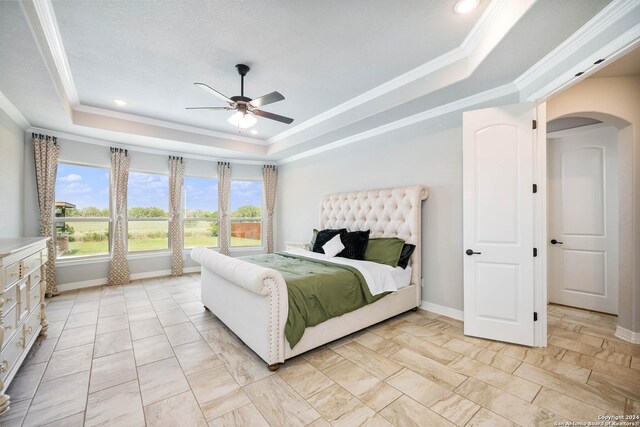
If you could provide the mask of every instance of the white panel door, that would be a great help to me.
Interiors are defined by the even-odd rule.
[[[618,194],[617,133],[613,127],[604,127],[593,130],[579,130],[563,137],[550,139],[548,149],[549,223],[549,247],[548,282],[550,301],[555,303],[616,314],[618,309]]]
[[[536,108],[531,104],[519,104],[509,106],[465,112],[463,116],[463,174],[464,272],[464,334],[526,345],[534,345],[534,326],[533,209],[533,154],[534,132],[532,125]]]

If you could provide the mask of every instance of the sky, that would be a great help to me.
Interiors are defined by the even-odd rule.
[[[107,208],[109,204],[109,169],[59,163],[56,184],[56,200],[72,203],[80,209],[90,206],[101,208]],[[159,207],[168,211],[168,175],[130,172],[129,176],[128,197],[128,207]],[[185,199],[185,205],[187,209],[200,209],[212,211],[217,210],[218,193],[217,188],[217,179],[209,178],[197,178],[187,176],[184,181]],[[243,205],[251,205],[262,207],[262,181],[231,181],[231,207],[232,211]]]
[[[80,209],[90,206],[92,206],[102,209],[109,207],[109,168],[104,168],[90,167],[59,163],[57,174],[55,199],[59,201],[63,201],[74,204]]]

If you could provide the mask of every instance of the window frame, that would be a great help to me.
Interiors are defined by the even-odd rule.
[[[218,235],[220,228],[220,216],[219,207],[216,203],[216,212],[218,212],[218,217],[214,219],[215,218],[197,217],[186,217],[186,189],[183,184],[182,200],[182,204],[181,208],[182,212],[181,221],[182,234],[183,238],[183,243],[182,247],[183,251],[190,251],[193,247],[186,247],[185,228],[185,222],[190,221],[195,221],[218,222]],[[190,178],[209,179],[215,181],[217,186],[219,182],[219,177],[195,175],[185,175],[184,178]],[[217,240],[218,244],[217,246],[206,246],[207,248],[214,249],[219,249],[219,235]]]
[[[235,179],[231,178],[231,184],[235,181],[254,181],[262,183],[261,202],[260,210],[261,214],[260,219],[261,229],[261,233],[260,245],[252,246],[233,246],[231,242],[231,225],[234,221],[234,219],[231,215],[231,206],[232,190],[230,190],[229,197],[229,209],[230,207],[228,228],[229,232],[229,248],[230,252],[239,251],[245,251],[249,252],[259,250],[263,250],[266,246],[266,231],[265,227],[266,213],[266,206],[264,182],[264,179]],[[242,218],[242,220],[249,220],[245,222],[257,219],[257,217],[253,218]],[[237,222],[244,222],[242,221],[236,221]]]
[[[170,225],[172,216],[171,205],[169,198],[169,174],[154,171],[150,171],[139,169],[130,169],[128,174],[135,173],[139,173],[151,175],[159,175],[167,177],[167,211],[168,215],[166,218],[162,217],[140,218],[129,218],[129,209],[130,207],[128,202],[129,196],[129,182],[127,182],[127,209],[126,224],[124,224],[124,231],[126,238],[126,248],[127,258],[144,258],[142,257],[171,253],[172,247],[172,240],[170,234]],[[163,221],[167,221],[167,242],[168,240],[167,248],[135,251],[131,251],[129,247],[129,221],[137,222],[148,221],[153,221],[158,222]]]
[[[68,264],[74,264],[78,262],[108,259],[111,257],[112,250],[111,243],[111,237],[113,229],[112,218],[112,199],[111,176],[111,166],[103,165],[89,163],[63,160],[59,160],[57,165],[62,164],[100,169],[105,169],[109,175],[108,181],[109,181],[108,207],[109,217],[57,217],[55,204],[56,192],[54,188],[54,205],[52,209],[52,239],[54,243],[54,248],[57,249],[57,237],[58,239],[57,225],[60,218],[64,218],[64,223],[83,222],[106,222],[108,234],[107,244],[108,252],[104,253],[84,255],[79,255],[63,257],[59,257],[56,251],[55,263],[63,265]],[[58,183],[56,176],[56,187]]]

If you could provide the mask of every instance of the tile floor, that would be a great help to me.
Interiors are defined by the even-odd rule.
[[[212,426],[391,426],[467,426],[554,425],[554,421],[571,420],[597,421],[598,415],[640,414],[640,345],[632,345],[613,337],[616,317],[559,306],[549,306],[549,348],[535,349],[463,336],[461,322],[423,311],[407,313],[291,360],[275,374],[199,303],[199,274],[180,277],[143,280],[121,287],[105,287],[65,293],[51,300],[47,310],[50,323],[48,333],[40,338],[8,390],[12,402],[10,411],[0,419],[1,426],[149,425]]]

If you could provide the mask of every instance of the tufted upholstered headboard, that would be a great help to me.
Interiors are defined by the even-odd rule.
[[[320,212],[320,228],[345,228],[351,231],[371,230],[371,237],[397,237],[403,239],[407,243],[413,244],[417,246],[411,258],[412,274],[412,284],[421,286],[421,219],[422,201],[428,198],[428,190],[426,186],[410,186],[405,187],[338,193],[326,195],[322,198]]]

